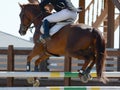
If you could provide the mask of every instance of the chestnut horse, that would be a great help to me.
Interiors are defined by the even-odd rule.
[[[39,7],[38,5],[32,4],[26,4],[24,5],[20,5],[21,9],[20,16],[21,21],[19,33],[21,34],[19,35],[25,35],[28,29],[32,23],[34,24],[35,28],[35,33],[33,38],[35,43],[34,47],[30,54],[28,55],[27,62],[27,71],[30,71],[30,63],[33,57],[37,56],[37,55],[41,56],[35,61],[35,71],[38,71],[38,66],[42,61],[47,59],[48,58],[52,55],[66,56],[65,57],[65,62],[69,61],[72,57],[80,59],[85,60],[85,62],[79,72],[80,73],[80,77],[85,76],[89,76],[89,74],[94,64],[96,64],[96,68],[97,76],[101,81],[106,82],[107,79],[106,78],[103,73],[105,63],[104,63],[106,59],[105,60],[106,53],[105,40],[100,31],[94,28],[84,24],[70,24],[65,26],[55,34],[52,36],[50,41],[46,42],[46,44],[44,44],[40,42],[38,44],[37,39],[38,41],[40,34],[41,36],[40,27],[42,24],[42,19],[48,15],[52,14],[48,12],[42,12]]]

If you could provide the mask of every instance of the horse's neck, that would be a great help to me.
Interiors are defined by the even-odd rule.
[[[38,40],[41,34],[40,30],[42,23],[43,18],[45,17],[51,14],[52,13],[46,12],[43,17],[42,19],[40,16],[39,18],[35,13],[34,16],[35,18],[38,17],[35,21],[34,23],[33,23],[35,27],[35,31],[33,36],[33,40],[35,44]],[[39,12],[38,16],[40,14]]]
[[[36,41],[38,41],[41,34],[40,30],[39,29],[35,29],[35,31],[33,37],[33,42],[36,43],[38,42]]]
[[[40,33],[40,28],[41,26],[40,21],[36,20],[37,21],[33,23],[35,28],[34,34],[33,37],[33,42],[36,43],[40,36],[41,32]]]

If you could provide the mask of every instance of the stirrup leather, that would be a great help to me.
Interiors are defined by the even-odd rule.
[[[46,43],[45,39],[41,36],[40,35],[39,41],[43,43],[43,44]]]

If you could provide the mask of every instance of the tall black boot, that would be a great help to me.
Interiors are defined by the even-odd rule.
[[[49,22],[46,18],[46,20],[44,20],[43,25],[44,30],[44,34],[42,36],[44,39],[48,37],[50,37],[49,32]]]
[[[46,18],[46,20],[44,20],[43,25],[44,30],[44,34],[40,36],[40,41],[44,43],[49,40],[50,40],[49,29],[49,22]]]

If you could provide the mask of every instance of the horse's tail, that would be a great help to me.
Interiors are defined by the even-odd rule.
[[[101,33],[97,30],[93,29],[93,33],[95,38],[95,42],[96,52],[96,65],[97,77],[104,83],[106,83],[108,79],[105,77],[103,73],[105,65],[106,57],[106,49],[105,40]]]

